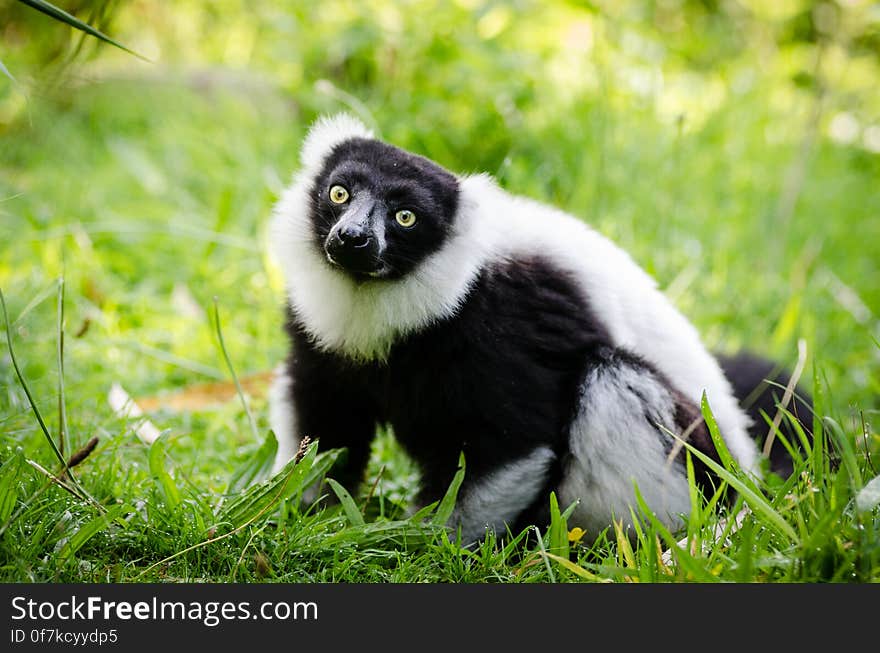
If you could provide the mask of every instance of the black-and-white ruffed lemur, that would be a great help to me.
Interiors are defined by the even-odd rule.
[[[769,391],[747,411],[739,403],[774,372],[774,364],[750,355],[719,358],[707,351],[696,330],[629,255],[577,218],[543,204],[505,192],[487,175],[456,175],[429,160],[378,140],[361,122],[345,114],[319,120],[308,133],[301,151],[301,167],[275,208],[270,227],[271,248],[285,278],[290,355],[278,370],[270,394],[270,421],[279,442],[276,470],[293,456],[303,435],[319,441],[321,449],[347,447],[346,465],[332,474],[352,490],[361,481],[377,425],[385,423],[422,471],[420,503],[441,499],[465,453],[466,473],[452,520],[465,543],[480,539],[488,528],[500,533],[543,521],[551,489],[564,507],[578,502],[569,522],[595,535],[615,518],[628,523],[636,487],[657,516],[674,528],[691,509],[683,450],[669,432],[686,435],[693,446],[717,461],[718,457],[698,406],[704,391],[729,451],[743,469],[758,475],[761,468],[756,436],[768,432],[759,410],[775,415],[774,399]],[[779,445],[770,457],[773,470],[790,474],[791,460]],[[711,469],[694,458],[697,481],[706,487],[715,481]]]

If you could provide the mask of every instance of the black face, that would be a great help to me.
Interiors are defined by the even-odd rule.
[[[454,176],[433,162],[378,141],[356,138],[341,143],[332,151],[312,189],[312,218],[317,243],[331,264],[337,266],[360,280],[372,278],[391,279],[405,275],[426,257],[440,248],[450,232],[458,204],[458,182]]]

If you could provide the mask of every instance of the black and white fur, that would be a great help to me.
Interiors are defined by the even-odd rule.
[[[658,517],[674,527],[691,508],[682,454],[667,431],[686,433],[695,447],[717,457],[697,408],[704,390],[729,450],[744,469],[759,474],[759,454],[749,431],[750,423],[717,359],[706,350],[697,332],[626,253],[578,219],[537,202],[506,193],[486,175],[456,176],[430,161],[381,142],[356,119],[341,115],[317,121],[304,141],[299,172],[276,206],[270,228],[271,246],[286,280],[291,355],[278,372],[270,396],[270,422],[280,442],[276,470],[292,457],[303,435],[319,440],[322,448],[348,447],[347,467],[333,473],[351,488],[361,479],[377,424],[387,424],[422,470],[421,502],[440,499],[455,471],[460,450],[465,452],[467,470],[454,517],[465,542],[479,539],[487,527],[500,532],[539,519],[553,489],[564,507],[578,501],[570,522],[595,534],[616,518],[628,523],[636,486]],[[337,234],[357,232],[359,251],[341,249],[354,263],[336,261]],[[419,221],[407,230],[394,222],[395,210],[414,210]],[[328,198],[332,185],[344,185],[351,195],[343,205]],[[707,468],[697,466],[701,483],[713,481]]]

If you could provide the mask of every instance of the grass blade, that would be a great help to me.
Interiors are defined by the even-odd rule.
[[[214,314],[215,330],[224,359],[233,379],[238,396],[244,407],[253,436],[255,441],[259,442],[260,438],[256,423],[251,412],[240,383],[226,349],[220,324],[219,310],[217,298],[214,296]]]
[[[254,483],[263,481],[268,475],[274,462],[278,447],[277,439],[274,432],[270,430],[261,446],[239,467],[233,472],[230,478],[227,494],[238,494]]]
[[[0,62],[0,73],[2,73],[14,83],[18,82],[1,60]]]
[[[161,493],[169,509],[174,511],[181,502],[179,491],[174,481],[165,466],[165,457],[166,453],[165,444],[168,435],[163,435],[156,439],[150,446],[148,454],[149,469],[154,479],[158,481]]]
[[[332,478],[328,478],[327,482],[338,498],[347,518],[351,525],[356,527],[360,526],[364,526],[365,522],[351,495],[342,485]]]
[[[685,441],[679,438],[693,455],[699,459],[740,494],[745,500],[754,513],[764,518],[768,524],[791,542],[798,542],[798,537],[796,531],[750,484],[745,482],[729,470]]]
[[[59,425],[58,442],[59,450],[63,457],[65,453],[65,440],[68,434],[66,408],[64,373],[64,293],[65,287],[64,278],[60,277],[58,282],[57,303],[57,347],[56,351],[58,374],[58,415]]]
[[[108,527],[122,514],[132,510],[130,506],[118,504],[113,506],[104,514],[98,516],[88,522],[76,531],[62,547],[58,555],[57,562],[57,568],[63,567],[76,552],[94,536]]]
[[[458,493],[465,474],[465,458],[462,451],[459,458],[458,468],[451,482],[432,519],[432,524],[441,526],[446,525],[453,513]]]
[[[615,535],[618,551],[619,561],[622,566],[630,569],[637,570],[638,566],[636,562],[633,550],[628,537],[624,530],[622,520],[613,519],[612,524]]]
[[[714,445],[724,467],[728,469],[738,469],[737,465],[730,452],[720,432],[708,401],[707,393],[704,390],[701,400],[701,411],[708,429]]]
[[[555,584],[556,580],[555,574],[550,563],[550,555],[547,551],[539,528],[533,527],[537,540],[539,552],[543,559],[551,582]]]
[[[321,545],[328,547],[337,547],[344,543],[356,543],[361,547],[378,547],[384,545],[392,545],[398,549],[403,548],[414,550],[421,548],[430,541],[431,536],[439,532],[435,527],[429,524],[418,525],[409,520],[385,521],[367,523],[342,529],[327,538]]]
[[[13,457],[3,463],[0,467],[0,524],[5,524],[12,514],[16,504],[18,503],[18,481],[20,477],[20,471],[24,463],[24,456],[21,450],[18,450]]]
[[[788,406],[794,394],[794,391],[803,371],[806,362],[807,348],[805,339],[798,339],[798,358],[797,363],[784,390],[783,397],[778,407],[770,428],[765,439],[763,450],[763,455],[769,459],[771,449],[783,417],[783,413]]]
[[[254,485],[228,504],[219,516],[220,521],[228,522],[237,527],[254,520],[260,516],[265,514],[284,499],[297,495],[321,479],[332,466],[342,450],[334,449],[318,454],[317,443],[311,443],[300,461],[292,460],[276,475],[260,484]]]
[[[435,501],[421,508],[409,517],[408,520],[414,523],[419,523],[434,511],[439,504],[439,501]]]
[[[812,430],[813,438],[810,459],[810,466],[815,477],[815,482],[821,487],[825,484],[828,446],[826,434],[821,416],[825,414],[825,390],[820,378],[818,364],[814,357],[812,371],[813,376],[812,385],[813,410],[812,417]]]
[[[100,40],[110,44],[143,60],[148,61],[146,58],[111,38],[90,25],[78,19],[74,16],[50,3],[43,0],[18,0],[22,3],[49,16],[54,19],[92,36]]]
[[[567,556],[569,552],[569,547],[567,521],[561,514],[555,492],[550,492],[550,525],[548,531],[548,552],[561,556]]]
[[[4,295],[0,289],[0,306],[2,309],[6,331],[6,336],[11,360],[19,382],[23,389],[33,412],[41,429],[49,443],[51,448],[62,467],[66,467],[66,462],[56,443],[51,435],[35,402],[32,394],[24,378],[17,361],[12,343],[11,326],[9,320]]]
[[[611,579],[605,579],[588,571],[567,558],[555,554],[548,551],[541,554],[554,561],[568,571],[582,579],[592,582],[610,583]]]
[[[86,498],[72,485],[68,485],[64,478],[60,478],[35,461],[26,458],[27,463],[46,477],[50,483],[53,483],[78,499],[83,500]]]

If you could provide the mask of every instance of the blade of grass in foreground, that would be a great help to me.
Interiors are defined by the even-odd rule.
[[[113,506],[104,514],[99,515],[88,522],[78,529],[63,546],[60,551],[57,558],[57,566],[59,569],[64,566],[69,559],[89,540],[97,534],[108,527],[122,515],[133,510],[130,506],[122,504],[118,504]]]
[[[51,435],[35,402],[28,386],[24,379],[16,358],[12,342],[11,327],[9,320],[4,295],[0,289],[0,307],[2,307],[2,311],[6,328],[6,336],[11,360],[18,379],[23,389],[39,425],[56,457],[62,466],[66,467],[66,462],[56,443]]]
[[[90,25],[78,19],[74,16],[50,3],[43,0],[19,0],[19,2],[45,14],[58,21],[63,23],[123,50],[147,62],[148,59],[111,38]]]
[[[25,380],[17,361],[12,343],[11,326],[3,292],[0,288],[0,306],[4,319],[7,343],[11,360],[19,382],[26,395],[30,406],[46,439],[64,471],[73,485],[71,489],[73,494],[78,498],[89,502],[101,512],[106,512],[105,508],[95,500],[81,484],[77,478],[69,468],[65,459],[51,435],[35,402],[32,394]]]
[[[563,517],[559,508],[558,501],[555,492],[550,492],[550,525],[548,530],[547,543],[547,547],[548,553],[552,553],[558,556],[568,555],[569,551],[569,545],[567,519]]]
[[[59,423],[58,444],[60,453],[65,456],[65,440],[68,436],[64,376],[64,291],[65,287],[64,278],[60,277],[58,282],[57,301],[57,327],[56,350],[58,373],[58,417]]]
[[[225,345],[220,324],[219,310],[217,298],[214,296],[214,316],[215,330],[224,359],[231,374],[240,400],[244,407],[253,436],[255,441],[260,442],[259,432],[255,421],[245,397],[242,388],[227,351]]]
[[[157,482],[163,497],[168,508],[173,511],[182,502],[178,488],[165,466],[165,462],[167,434],[164,434],[155,440],[149,447],[148,458],[150,473]]]
[[[533,527],[533,531],[536,537],[538,546],[538,551],[544,562],[551,583],[556,583],[556,577],[551,565],[549,555],[538,527]]]
[[[708,401],[707,393],[704,390],[701,400],[701,412],[705,421],[715,448],[724,467],[728,469],[737,469],[738,467],[723,438],[721,435]]]
[[[365,522],[350,493],[338,482],[331,478],[327,478],[327,482],[338,498],[348,520],[352,526],[364,526]]]
[[[434,516],[431,522],[433,525],[444,526],[449,520],[453,512],[458,493],[465,474],[465,458],[463,452],[460,455],[458,468],[443,498],[440,503]]]
[[[604,578],[590,572],[567,558],[548,552],[542,552],[542,555],[557,563],[563,568],[580,578],[587,581],[601,583],[612,583],[611,579]]]
[[[239,496],[233,500],[220,512],[219,521],[227,522],[236,527],[254,520],[259,516],[265,514],[284,499],[297,495],[316,482],[332,467],[341,450],[335,449],[318,454],[317,443],[312,443],[300,461],[291,461],[276,475],[264,482],[251,486]]]
[[[278,448],[276,436],[270,429],[263,443],[242,465],[235,469],[230,477],[227,495],[237,495],[252,484],[265,480],[271,470]]]
[[[746,501],[753,512],[765,519],[767,523],[793,543],[798,542],[798,536],[794,529],[758,492],[732,472],[673,433],[673,435],[687,447],[689,451],[738,492]]]

